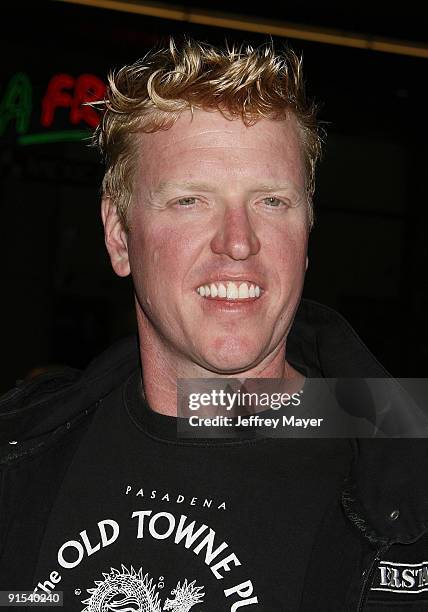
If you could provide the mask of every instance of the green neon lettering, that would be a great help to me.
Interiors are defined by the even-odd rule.
[[[16,131],[20,134],[23,134],[28,130],[32,108],[32,87],[28,76],[24,73],[16,73],[10,80],[7,86],[6,91],[0,104],[0,136],[4,133],[8,124],[15,118]]]

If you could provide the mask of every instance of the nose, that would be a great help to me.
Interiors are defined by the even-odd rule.
[[[232,209],[226,209],[221,220],[221,222],[211,242],[211,248],[214,253],[219,254],[225,254],[235,260],[244,260],[251,256],[258,253],[261,245],[248,216],[248,212],[245,207],[237,207]]]
[[[245,207],[235,207],[237,208],[226,209],[222,218],[221,223],[211,242],[211,250],[219,255],[227,255],[232,259],[241,260],[257,254],[260,249],[260,242],[252,226]]]

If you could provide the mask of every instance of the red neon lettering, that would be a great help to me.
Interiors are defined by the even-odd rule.
[[[52,124],[56,108],[61,107],[72,107],[73,99],[72,95],[64,90],[73,88],[75,80],[71,75],[65,74],[58,74],[52,77],[48,85],[47,90],[42,102],[42,109],[41,122],[43,126],[48,127]]]
[[[100,79],[94,75],[88,74],[83,74],[76,80],[74,96],[70,114],[70,120],[72,124],[77,124],[83,121],[91,127],[95,128],[98,124],[100,119],[96,111],[89,106],[83,106],[84,103],[96,101],[103,99],[105,93],[106,87],[105,83]]]

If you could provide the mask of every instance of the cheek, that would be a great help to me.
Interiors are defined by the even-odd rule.
[[[307,233],[303,228],[292,231],[292,227],[284,231],[272,231],[265,241],[266,249],[270,261],[272,266],[280,276],[284,276],[284,272],[288,275],[293,272],[298,273],[305,270],[307,247]]]
[[[159,287],[165,283],[169,285],[180,281],[193,259],[191,255],[193,246],[190,237],[176,227],[166,226],[153,226],[147,225],[144,231],[136,232],[129,244],[131,272],[136,283],[138,277],[139,284],[148,285]]]

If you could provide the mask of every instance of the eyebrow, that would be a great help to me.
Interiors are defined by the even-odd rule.
[[[292,190],[295,191],[299,191],[298,186],[294,182],[290,181],[291,182],[283,184],[271,183],[261,183],[256,187],[258,188],[250,191],[256,192],[260,191],[267,192],[284,191],[288,191]]]
[[[207,183],[199,182],[185,182],[177,183],[165,181],[162,181],[151,191],[152,195],[158,196],[174,190],[192,190],[213,191],[213,186]]]

